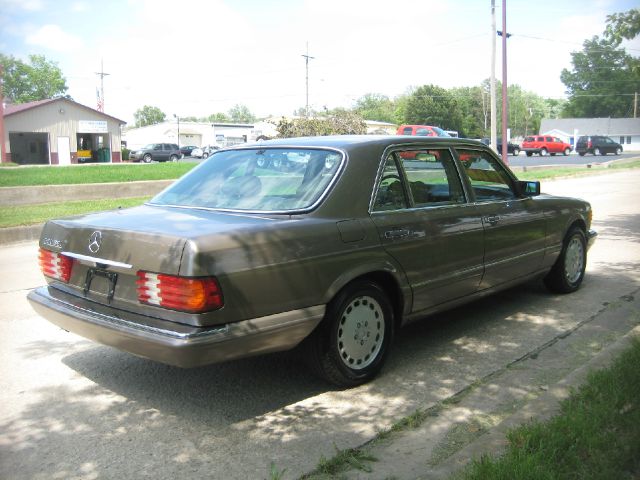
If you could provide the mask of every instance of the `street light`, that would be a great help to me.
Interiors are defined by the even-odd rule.
[[[174,114],[173,115],[175,119],[176,117],[177,121],[177,142],[179,149],[180,147],[180,120],[178,115]]]

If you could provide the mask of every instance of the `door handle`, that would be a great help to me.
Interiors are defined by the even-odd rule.
[[[388,239],[397,239],[407,237],[409,236],[411,232],[407,229],[392,229],[394,230],[389,230],[385,232],[384,236]]]
[[[491,225],[496,225],[500,220],[500,216],[498,215],[490,215],[484,217],[484,221],[490,224]]]

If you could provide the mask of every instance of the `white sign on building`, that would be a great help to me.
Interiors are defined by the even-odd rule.
[[[108,133],[107,121],[87,120],[78,120],[78,133]]]

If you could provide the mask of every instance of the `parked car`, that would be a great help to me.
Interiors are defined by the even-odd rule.
[[[588,153],[595,155],[605,155],[609,153],[612,153],[616,155],[621,155],[623,151],[622,145],[616,142],[607,136],[580,136],[577,141],[576,146],[576,150],[581,157]]]
[[[204,152],[202,148],[201,147],[197,147],[192,150],[191,155],[193,157],[199,158],[203,158],[204,154]]]
[[[521,149],[525,152],[527,156],[531,156],[534,154],[539,154],[540,156],[544,156],[548,154],[552,155],[556,155],[557,153],[561,153],[566,156],[570,154],[571,150],[571,145],[556,137],[545,135],[541,135],[537,136],[526,136],[521,145]]]
[[[191,156],[192,152],[198,146],[192,146],[184,146],[180,147],[180,151],[183,157],[184,156]]]
[[[142,148],[137,150],[132,150],[129,155],[129,160],[136,162],[142,161],[149,164],[152,160],[160,162],[170,161],[174,162],[183,157],[177,144],[161,143],[152,143],[154,144],[149,144]]]
[[[215,150],[219,150],[221,148],[217,146],[208,145],[201,147],[196,148],[192,151],[191,156],[199,158],[206,158],[212,154]]]
[[[511,142],[507,142],[507,148],[508,154],[515,155],[513,156],[518,156],[520,152],[520,145]],[[498,137],[496,140],[496,146],[498,154],[501,155],[502,149],[502,138]],[[491,138],[484,138],[480,141],[486,145],[491,145]]]
[[[444,130],[436,126],[422,125],[400,125],[397,130],[397,135],[404,135],[427,136],[435,136],[450,137],[450,135]]]
[[[540,182],[518,180],[493,151],[480,142],[456,138],[379,136],[332,136],[274,140],[219,151],[142,206],[48,221],[41,232],[39,259],[47,284],[27,295],[35,311],[58,326],[101,343],[171,365],[191,367],[292,348],[300,344],[312,370],[336,385],[354,386],[372,379],[386,362],[397,327],[540,276],[552,292],[575,292],[584,280],[587,251],[597,235],[591,228],[592,209],[586,201],[540,194]],[[263,156],[276,156],[295,157],[300,168],[277,174],[256,165]]]

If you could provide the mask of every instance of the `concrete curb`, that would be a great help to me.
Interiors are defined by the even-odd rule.
[[[36,225],[22,226],[16,227],[0,228],[0,245],[4,245],[29,241],[39,240],[43,224],[38,224]]]
[[[0,205],[11,206],[57,202],[73,200],[92,200],[110,198],[117,198],[138,197],[154,195],[174,182],[176,180],[162,180],[158,181],[140,181],[120,183],[100,183],[69,185],[32,186],[14,187],[0,187]]]

